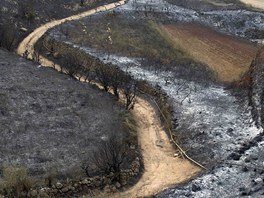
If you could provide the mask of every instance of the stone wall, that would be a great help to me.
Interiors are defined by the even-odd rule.
[[[123,187],[129,185],[130,181],[139,175],[141,168],[140,159],[137,157],[131,164],[129,169],[125,170],[121,170],[120,181],[116,181],[114,173],[110,173],[109,175],[103,176],[88,177],[77,181],[67,179],[67,180],[62,182],[58,182],[50,187],[44,187],[35,189],[31,189],[26,196],[30,198],[43,197],[68,197],[76,195],[84,194],[96,189],[104,189],[105,192],[115,192]]]

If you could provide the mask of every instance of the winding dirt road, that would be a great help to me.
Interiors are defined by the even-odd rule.
[[[152,195],[168,187],[185,181],[195,176],[201,169],[197,166],[194,165],[186,159],[182,159],[178,157],[174,157],[175,150],[172,146],[167,135],[161,126],[158,118],[153,107],[145,100],[138,98],[133,111],[138,123],[138,138],[142,151],[145,170],[142,176],[136,185],[122,193],[118,194],[119,197],[144,197]],[[105,11],[124,4],[124,0],[119,2],[99,7],[80,14],[69,17],[64,19],[52,21],[39,27],[21,42],[17,50],[18,55],[23,55],[27,50],[28,58],[32,58],[34,53],[34,46],[38,40],[47,30],[70,20],[76,20],[93,14],[99,11]],[[40,64],[50,67],[54,66],[54,63],[44,57],[40,57]],[[61,67],[57,66],[58,70]]]
[[[140,98],[137,98],[137,103],[135,104],[134,113],[138,122],[139,127],[138,139],[142,150],[143,158],[145,169],[144,173],[138,183],[130,189],[123,194],[122,193],[122,197],[144,197],[152,195],[161,191],[162,190],[178,183],[184,182],[194,176],[200,171],[199,167],[195,166],[187,160],[176,157],[174,155],[175,150],[170,142],[168,137],[165,132],[160,125],[159,119],[158,119],[154,109],[148,102]]]

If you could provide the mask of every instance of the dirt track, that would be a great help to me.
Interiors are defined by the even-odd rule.
[[[21,55],[25,54],[26,49],[29,54],[28,58],[32,58],[34,50],[34,46],[40,37],[44,35],[46,31],[65,22],[75,20],[92,15],[98,12],[106,11],[112,9],[116,7],[124,4],[126,2],[123,0],[121,1],[98,7],[99,8],[92,9],[82,13],[68,17],[63,19],[57,20],[52,21],[45,24],[35,30],[20,43],[17,49],[17,53],[20,55]]]
[[[145,170],[145,171],[142,177],[134,187],[125,192],[120,194],[119,196],[138,197],[143,197],[152,195],[168,187],[187,180],[196,175],[201,169],[187,161],[189,160],[174,157],[174,150],[165,132],[162,128],[153,108],[148,102],[142,99],[138,98],[138,102],[135,106],[134,111],[138,121],[138,138],[141,146]],[[17,50],[18,55],[23,55],[27,50],[28,58],[32,58],[34,53],[34,46],[40,37],[49,29],[69,20],[76,20],[93,14],[97,11],[102,11],[114,8],[115,7],[124,4],[124,0],[119,2],[111,4],[87,11],[87,12],[63,19],[50,22],[38,28],[22,41]],[[40,61],[42,65],[51,67],[54,63],[42,57],[41,57]]]
[[[174,153],[174,150],[165,132],[161,127],[155,113],[154,109],[150,105],[150,104],[142,99],[138,98],[138,101],[135,106],[134,111],[138,121],[139,129],[140,130],[138,135],[139,141],[142,151],[144,161],[145,171],[138,183],[126,192],[120,195],[127,197],[143,197],[152,195],[166,188],[189,179],[198,173],[200,169],[192,164],[188,161],[177,157],[173,157]]]
[[[264,9],[264,4],[263,0],[239,0],[242,2],[246,4],[248,4],[252,6],[257,8]]]

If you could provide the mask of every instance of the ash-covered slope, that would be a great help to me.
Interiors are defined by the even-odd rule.
[[[64,174],[73,170],[77,171],[81,166],[82,161],[85,160],[90,151],[96,147],[101,139],[106,137],[114,131],[117,135],[121,130],[121,124],[118,109],[115,105],[111,96],[94,88],[87,84],[81,83],[69,77],[49,68],[44,68],[15,55],[0,50],[0,154],[0,167],[5,163],[26,166],[35,175],[40,175],[44,174],[52,168],[56,168],[60,172]]]
[[[241,143],[237,142],[239,146],[235,149],[232,152],[226,159],[220,161],[216,161],[213,168],[203,175],[193,180],[187,184],[166,190],[155,197],[160,198],[167,197],[171,198],[176,197],[180,198],[187,197],[201,198],[206,197],[249,197],[256,198],[263,197],[264,193],[263,184],[264,186],[264,151],[263,127],[264,119],[264,90],[263,92],[264,84],[263,78],[264,66],[263,51],[260,51],[255,60],[252,64],[251,69],[246,78],[247,79],[250,75],[251,79],[249,90],[249,101],[253,117],[256,124],[259,128],[259,133],[249,139],[244,138]],[[235,128],[242,132],[250,132],[246,127],[240,128],[243,124]]]

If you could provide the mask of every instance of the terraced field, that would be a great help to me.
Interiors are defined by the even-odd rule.
[[[213,30],[207,27],[195,24],[183,24],[179,25],[165,25],[161,26],[162,31],[174,42],[175,47],[180,48],[188,54],[194,59],[207,65],[211,69],[215,72],[219,80],[223,82],[232,82],[238,80],[248,69],[251,63],[254,58],[257,51],[257,47],[250,43],[240,39],[230,36],[224,35]]]

